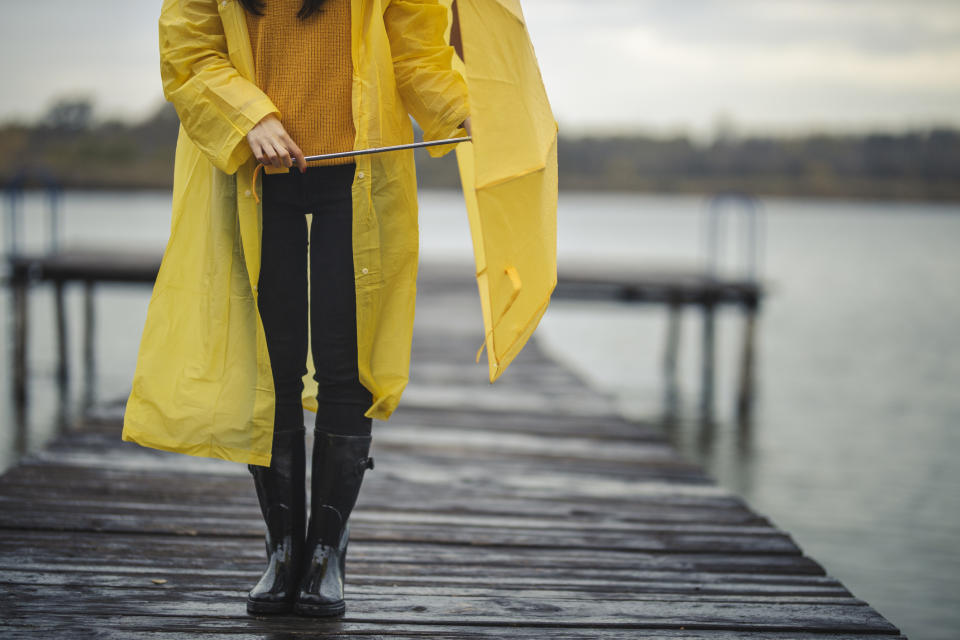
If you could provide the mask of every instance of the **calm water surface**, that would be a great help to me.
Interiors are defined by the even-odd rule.
[[[718,316],[716,426],[712,438],[704,440],[697,422],[701,319],[691,310],[682,318],[680,423],[669,434],[686,455],[703,463],[711,474],[792,535],[806,552],[914,639],[960,637],[960,419],[960,206],[830,201],[767,200],[762,273],[770,288],[757,326],[757,382],[752,439],[740,442],[732,415],[742,325],[738,311],[726,310]],[[542,344],[600,388],[615,394],[624,413],[646,419],[661,416],[663,388],[659,371],[666,316],[661,308],[561,302],[553,303],[537,334]],[[560,260],[605,260],[615,264],[698,263],[702,252],[703,201],[699,198],[564,193],[560,205]],[[114,243],[159,251],[169,230],[168,194],[67,194],[63,203],[63,233],[69,244]],[[126,396],[150,292],[141,287],[104,287],[97,299],[98,397],[112,399]],[[52,431],[56,415],[50,294],[42,289],[31,298],[31,448],[39,447]],[[421,234],[424,259],[462,258],[471,251],[462,203],[457,193],[422,193]],[[27,245],[40,246],[43,241],[42,198],[28,198]],[[732,273],[740,266],[743,249],[735,219],[729,219],[723,262]],[[0,469],[12,461],[11,412],[4,393],[0,434]],[[72,318],[80,318],[79,290],[68,295]],[[80,325],[71,324],[71,350],[78,354]],[[9,371],[0,367],[0,384],[9,389]],[[4,291],[0,304],[6,318],[10,301]],[[73,380],[79,379],[79,357],[73,356]],[[0,357],[10,359],[6,340]]]

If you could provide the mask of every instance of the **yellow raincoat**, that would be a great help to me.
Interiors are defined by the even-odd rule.
[[[237,0],[164,0],[159,23],[161,70],[165,95],[174,104],[181,120],[175,163],[171,233],[150,303],[121,438],[158,449],[260,465],[270,464],[275,400],[269,357],[256,301],[260,262],[261,208],[254,196],[252,179],[255,165],[245,134],[267,114],[280,112],[254,82],[253,60],[243,8]],[[358,156],[353,187],[353,236],[360,382],[374,395],[366,416],[386,420],[396,407],[408,379],[419,243],[414,159],[411,151]],[[459,126],[469,113],[466,86],[461,75],[450,68],[453,51],[444,40],[449,11],[434,0],[351,0],[351,26],[353,74],[352,106],[357,149],[412,142],[413,134],[408,112],[416,118],[428,140],[465,135]],[[316,409],[315,386],[309,354],[303,406]],[[431,149],[435,156],[450,150],[446,146]]]

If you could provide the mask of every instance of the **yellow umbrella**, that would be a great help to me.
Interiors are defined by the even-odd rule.
[[[456,151],[474,247],[477,280],[481,301],[491,382],[501,375],[529,339],[546,309],[557,280],[556,270],[557,154],[557,125],[549,104],[518,0],[456,0],[454,7],[454,40],[459,36],[464,75],[470,95],[473,142],[459,144]]]

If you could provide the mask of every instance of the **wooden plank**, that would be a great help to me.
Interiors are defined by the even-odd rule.
[[[562,490],[593,498],[620,497],[622,492],[638,498],[660,496],[729,498],[736,500],[730,493],[716,486],[698,469],[682,462],[658,462],[655,458],[639,464],[613,461],[596,461],[558,457],[554,459],[540,457],[520,459],[513,456],[454,449],[418,451],[412,446],[386,449],[386,443],[375,441],[370,454],[383,463],[370,476],[370,485],[381,482],[373,478],[387,476],[419,486],[439,484],[453,488],[449,483],[470,484],[464,490],[479,490],[481,486],[508,488],[510,492],[536,491],[539,497]],[[169,473],[173,455],[160,456],[155,453],[141,453],[129,448],[121,450],[86,451],[78,448],[73,450],[55,450],[34,456],[28,464],[40,464],[56,473],[60,466],[66,476],[73,469],[80,467],[110,471],[132,471],[138,468],[145,475]],[[250,480],[247,467],[228,463],[226,467],[197,460],[184,468],[180,476],[195,474],[219,474],[241,479],[240,486]]]
[[[118,616],[91,614],[80,624],[71,616],[52,612],[42,617],[26,616],[14,618],[11,624],[0,620],[0,630],[4,631],[3,637],[13,639],[44,637],[95,638],[99,640],[152,640],[170,635],[209,640],[262,640],[266,638],[329,638],[358,637],[367,640],[391,640],[401,638],[429,638],[433,640],[461,640],[465,638],[493,638],[501,640],[507,635],[516,640],[540,639],[561,640],[581,640],[585,638],[603,638],[609,640],[631,640],[635,638],[661,638],[673,640],[738,640],[745,637],[754,640],[861,640],[865,636],[858,633],[825,634],[793,631],[786,632],[708,629],[647,629],[606,627],[585,629],[546,625],[505,627],[482,625],[412,624],[404,623],[388,626],[363,621],[306,619],[294,616],[248,617],[237,617],[214,619],[154,616]],[[871,640],[906,640],[904,636],[881,633],[868,635]]]
[[[161,254],[126,251],[113,248],[108,251],[93,249],[67,249],[51,254],[17,254],[9,257],[12,279],[26,279],[64,281],[92,280],[111,282],[152,283],[158,273],[161,260]]]
[[[433,407],[402,405],[390,420],[397,419],[398,423],[428,426],[455,426],[465,429],[482,429],[493,432],[540,434],[552,437],[565,434],[580,435],[588,434],[591,439],[626,438],[636,442],[647,440],[663,441],[663,428],[654,422],[630,422],[617,415],[596,415],[585,421],[582,417],[555,413],[546,421],[542,413],[522,412],[512,412],[509,422],[497,419],[497,414],[479,409],[471,412],[461,412],[452,417],[449,411]],[[463,369],[462,365],[446,365],[451,369]],[[584,384],[581,380],[574,378],[572,384]],[[419,371],[424,365],[418,365]]]
[[[440,494],[427,490],[416,491],[416,486],[401,481],[373,483],[364,486],[361,498],[363,511],[452,512],[459,514],[517,516],[540,518],[560,518],[573,521],[595,522],[613,520],[621,522],[656,523],[708,522],[718,524],[741,524],[755,526],[772,526],[767,519],[754,513],[738,502],[706,500],[700,504],[638,501],[626,503],[568,498],[563,501],[536,499],[521,496],[474,492],[466,502],[461,494]],[[19,473],[7,482],[0,502],[51,503],[58,506],[68,502],[77,505],[82,502],[92,511],[127,509],[137,511],[162,511],[171,509],[212,510],[220,514],[242,510],[248,515],[257,506],[251,483],[229,481],[219,488],[212,480],[172,491],[170,483],[177,479],[171,476],[139,478],[136,484],[115,482],[87,469],[82,475],[70,474],[71,487],[64,487],[65,477],[59,474],[32,474],[27,480]],[[411,506],[397,500],[401,497],[417,498]]]
[[[457,568],[461,570],[452,576],[431,566],[432,573],[413,565],[390,565],[390,572],[369,563],[350,562],[350,585],[376,587],[385,593],[397,593],[408,587],[434,587],[448,589],[485,588],[488,592],[538,589],[616,595],[684,595],[690,598],[722,597],[756,601],[758,597],[776,598],[776,602],[823,602],[825,598],[841,604],[851,598],[849,592],[835,580],[819,577],[805,583],[747,582],[733,580],[728,576],[647,572],[642,578],[638,575],[592,578],[558,570],[551,577],[540,571],[532,576],[501,567],[490,570],[474,566]],[[252,587],[260,577],[262,567],[243,570],[201,569],[194,567],[137,567],[106,571],[93,568],[74,571],[72,566],[29,563],[14,569],[0,568],[0,583],[13,590],[19,585],[85,586],[107,588],[153,588],[161,583],[171,588],[198,590],[220,590]]]
[[[625,521],[618,517],[535,517],[530,514],[519,515],[486,513],[444,512],[437,510],[375,509],[366,500],[350,521],[385,528],[417,527],[423,525],[434,528],[446,527],[459,528],[469,527],[492,528],[500,530],[537,531],[544,535],[560,534],[593,533],[614,535],[625,532],[638,533],[741,535],[785,535],[764,523],[744,522],[727,523],[694,521],[668,522]],[[0,497],[0,521],[12,521],[23,516],[28,521],[32,510],[37,518],[73,516],[72,522],[78,522],[80,518],[93,513],[97,518],[134,516],[169,519],[195,519],[197,510],[195,505],[161,504],[146,502],[112,502],[77,500],[65,503],[53,498],[22,500]],[[203,513],[217,516],[216,521],[231,522],[232,526],[246,526],[251,520],[251,511],[248,505],[240,506],[209,505]],[[23,528],[22,525],[13,524],[8,528]],[[253,522],[259,525],[259,520],[254,517]]]
[[[533,434],[493,432],[482,429],[466,429],[451,427],[407,425],[399,421],[391,425],[374,431],[375,446],[395,452],[475,458],[479,464],[487,456],[504,464],[514,461],[536,464],[552,463],[559,460],[581,465],[586,469],[608,469],[614,464],[622,465],[624,470],[639,471],[638,465],[660,465],[685,470],[689,475],[707,480],[698,466],[683,459],[672,446],[662,440],[658,441],[635,442],[629,439],[597,438],[555,435],[551,437]],[[103,446],[109,446],[113,452],[134,451],[129,447],[110,447],[113,443],[99,435],[93,436],[74,436],[37,454],[32,460],[55,464],[58,454],[63,460],[82,459],[79,454],[84,453],[95,456],[104,453]]]
[[[561,566],[532,569],[505,565],[482,566],[476,563],[436,565],[393,563],[375,563],[351,558],[348,565],[352,584],[390,587],[423,585],[496,588],[508,590],[536,588],[611,593],[681,594],[701,596],[775,596],[782,601],[796,601],[813,597],[848,598],[852,595],[835,579],[825,576],[746,576],[730,574],[636,570],[612,572]],[[40,563],[35,560],[14,562],[5,567],[9,560],[0,560],[0,584],[16,585],[20,584],[81,585],[123,588],[154,588],[153,580],[162,579],[173,588],[206,589],[227,589],[253,585],[262,573],[263,558],[231,563],[230,568],[210,563],[201,568],[191,559],[190,565],[176,566],[162,557],[144,558],[138,565],[110,567],[59,563]]]
[[[420,524],[392,523],[389,527],[365,521],[359,515],[351,531],[351,537],[360,540],[449,543],[455,544],[540,547],[555,546],[570,548],[613,549],[639,551],[717,552],[738,553],[801,553],[788,534],[767,531],[739,534],[703,531],[593,531],[522,528],[493,528],[463,525],[458,527],[440,528]],[[117,532],[140,533],[178,533],[192,535],[221,535],[227,530],[230,536],[258,536],[264,528],[257,519],[239,520],[205,517],[201,515],[174,517],[166,514],[162,517],[113,514],[78,514],[66,521],[60,513],[41,511],[0,511],[0,517],[6,519],[16,515],[18,521],[6,528],[24,530]]]
[[[895,634],[898,630],[869,607],[853,598],[843,602],[784,603],[776,600],[751,602],[697,599],[660,595],[590,598],[583,592],[574,593],[543,590],[520,590],[482,594],[470,589],[461,594],[454,587],[391,590],[387,593],[373,593],[363,585],[352,585],[348,590],[350,601],[345,619],[394,624],[430,620],[432,624],[478,624],[516,626],[546,625],[635,628],[733,629],[779,631],[853,631]],[[57,609],[61,614],[132,615],[215,617],[244,615],[245,590],[136,589],[124,590],[79,586],[21,585],[16,598],[5,598],[5,606],[11,615],[42,614],[50,606],[42,600],[48,598],[58,603]]]
[[[540,573],[555,567],[572,572],[591,572],[614,575],[637,570],[661,572],[738,574],[743,579],[787,579],[791,576],[823,576],[823,569],[809,557],[796,555],[648,552],[553,547],[549,548],[505,547],[463,544],[389,542],[350,539],[350,561],[388,566],[399,564],[422,565],[430,570],[447,571],[449,567],[513,567],[518,570]],[[186,563],[191,567],[224,567],[226,563],[238,562],[248,569],[261,569],[263,562],[263,549],[260,536],[249,537],[135,534],[77,532],[71,534],[69,564],[81,567],[99,557],[112,566],[166,566],[176,562]],[[15,568],[23,561],[51,563],[63,555],[63,539],[61,534],[51,531],[37,531],[24,538],[18,530],[0,531],[0,566]]]

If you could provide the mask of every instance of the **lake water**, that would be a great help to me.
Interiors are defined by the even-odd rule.
[[[690,310],[682,317],[680,366],[680,418],[669,434],[686,455],[703,463],[711,474],[792,535],[807,553],[913,638],[957,638],[960,632],[960,391],[960,206],[776,199],[764,201],[765,228],[761,274],[770,287],[757,324],[757,382],[752,440],[745,446],[737,436],[733,405],[742,327],[739,311],[725,310],[718,314],[716,422],[711,439],[699,436],[700,317]],[[624,414],[656,420],[663,412],[660,364],[667,317],[662,307],[554,302],[536,334],[541,344],[599,388],[614,393]],[[623,264],[675,261],[697,264],[702,256],[704,205],[702,198],[563,193],[560,206],[560,260],[600,260]],[[169,194],[67,193],[63,201],[62,229],[66,243],[162,248],[169,228]],[[105,286],[97,296],[97,396],[102,399],[123,398],[128,390],[149,293],[144,287]],[[56,414],[51,293],[41,288],[31,298],[30,360],[32,369],[29,447],[35,450],[53,433]],[[462,202],[457,192],[422,192],[421,234],[424,259],[464,258],[471,250]],[[3,394],[0,428],[0,469],[12,463],[14,438],[8,392]],[[43,198],[31,195],[27,200],[26,245],[43,246]],[[736,219],[728,218],[724,264],[735,270],[743,251]],[[69,292],[71,351],[79,351],[80,291]],[[9,295],[0,295],[0,313],[9,318]],[[10,371],[0,367],[0,386],[8,390]],[[73,356],[73,381],[80,378],[79,357]],[[0,356],[10,362],[8,339]]]

